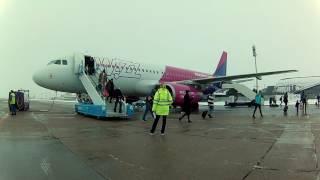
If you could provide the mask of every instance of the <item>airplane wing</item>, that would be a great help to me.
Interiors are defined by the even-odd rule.
[[[257,73],[246,74],[236,75],[226,76],[214,77],[210,77],[195,79],[188,80],[182,81],[178,81],[175,83],[188,84],[207,84],[217,82],[221,82],[234,80],[239,79],[251,78],[255,77],[256,78],[261,79],[261,76],[273,75],[278,74],[289,73],[293,72],[297,72],[297,70],[286,70],[282,71],[276,71]]]
[[[231,82],[233,83],[240,83],[252,81],[255,79],[239,79],[241,80],[235,80]]]
[[[316,87],[320,85],[320,83],[317,83],[307,86],[295,91],[294,94],[298,94],[302,93],[302,91],[310,90],[311,89]]]

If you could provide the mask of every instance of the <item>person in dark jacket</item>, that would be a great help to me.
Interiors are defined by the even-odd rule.
[[[288,103],[288,95],[287,91],[284,95],[284,97],[283,101],[285,104],[286,107]]]
[[[301,101],[303,106],[303,110],[304,114],[307,114],[307,110],[306,112],[307,108],[307,97],[304,91],[303,90],[300,96],[301,100],[299,101]]]
[[[106,87],[109,94],[108,98],[107,96],[107,102],[109,97],[110,98],[109,103],[111,103],[113,97],[115,97],[114,94],[114,86],[113,79],[111,79],[107,82]]]
[[[120,89],[121,88],[118,88],[114,90],[114,98],[116,99],[114,108],[114,112],[116,112],[117,106],[118,102],[119,104],[119,113],[122,113],[122,102],[120,101],[124,101],[124,97]]]
[[[284,95],[283,102],[285,103],[284,112],[287,112],[288,108],[288,95],[287,91]]]
[[[145,103],[145,109],[144,114],[142,120],[145,121],[146,121],[146,116],[148,112],[150,112],[153,119],[155,118],[152,111],[152,106],[153,100],[152,96],[148,95],[146,98]]]
[[[299,106],[300,104],[298,100],[297,100],[295,105],[296,109],[297,116],[299,113]]]
[[[187,114],[188,120],[188,122],[191,123],[192,121],[190,120],[191,108],[191,99],[189,95],[189,91],[187,90],[186,89],[186,93],[184,97],[184,101],[182,109],[184,113],[180,118],[179,116],[179,120],[182,120]]]

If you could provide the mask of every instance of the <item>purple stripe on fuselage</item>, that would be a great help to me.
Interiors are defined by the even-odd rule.
[[[210,76],[211,78],[211,75],[210,74],[194,71],[184,69],[180,68],[178,68],[170,66],[166,66],[165,69],[165,71],[163,75],[159,81],[162,82],[168,82],[179,81],[195,79],[204,78]]]

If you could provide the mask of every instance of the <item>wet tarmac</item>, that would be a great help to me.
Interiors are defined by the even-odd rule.
[[[146,122],[141,120],[141,112],[137,113],[134,118],[127,120],[100,120],[75,114],[71,104],[44,102],[32,102],[30,112],[18,112],[16,116],[10,116],[7,111],[7,104],[5,100],[0,100],[0,179],[8,180],[25,179],[77,179],[131,179],[135,180],[146,179],[150,180],[175,179],[183,180],[192,179],[215,179],[219,180],[232,179],[238,180],[281,179],[299,180],[304,179],[320,179],[319,157],[320,149],[320,109],[310,104],[308,115],[296,115],[294,107],[290,105],[288,115],[284,115],[281,108],[270,108],[266,106],[263,108],[264,118],[251,118],[253,108],[226,108],[218,106],[214,118],[203,120],[197,112],[191,115],[192,124],[185,119],[178,121],[178,113],[172,114],[168,117],[166,135],[160,137],[159,124],[156,135],[150,137],[149,132],[152,122],[151,118]]]

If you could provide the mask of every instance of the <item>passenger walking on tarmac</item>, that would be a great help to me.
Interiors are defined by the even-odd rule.
[[[116,112],[117,106],[118,103],[119,105],[119,113],[122,113],[122,102],[124,101],[124,97],[120,89],[121,88],[116,88],[114,91],[114,95],[115,99],[116,99],[114,108],[114,112]]]
[[[284,107],[283,111],[286,113],[288,109],[288,95],[287,91],[284,95],[283,102],[285,103],[285,107]]]
[[[186,90],[184,98],[184,101],[182,109],[184,113],[180,118],[179,116],[179,121],[181,121],[187,114],[188,122],[189,123],[193,122],[190,120],[191,108],[191,98],[189,94],[189,92],[190,91]]]
[[[288,103],[288,95],[287,91],[284,95],[283,101],[285,104],[286,107]]]
[[[13,90],[11,90],[9,95],[9,99],[7,100],[9,100],[9,104],[11,115],[16,115],[16,96]]]
[[[106,85],[106,87],[109,93],[109,95],[107,99],[107,101],[109,97],[110,98],[109,103],[111,103],[112,99],[114,96],[114,86],[113,79],[110,79]]]
[[[303,106],[304,115],[305,114],[307,114],[307,110],[306,112],[307,108],[307,98],[304,91],[302,91],[300,98],[301,98],[300,101],[302,102]]]
[[[282,95],[279,100],[280,100],[280,106],[282,106],[283,99]]]
[[[209,95],[208,94],[207,100],[208,106],[208,110],[203,112],[202,115],[202,117],[204,120],[207,114],[209,118],[212,118],[213,117],[214,105],[214,98],[215,98],[213,93]]]
[[[253,113],[252,118],[255,118],[255,113],[258,107],[260,112],[261,117],[263,117],[261,109],[262,98],[261,91],[260,91],[256,94],[255,99],[255,108]]]
[[[318,94],[317,97],[317,102],[318,108],[320,106],[319,102],[320,104],[320,94]]]
[[[161,115],[163,120],[161,131],[161,135],[165,135],[166,119],[166,118],[169,114],[170,105],[173,103],[172,97],[165,84],[161,84],[159,89],[156,92],[153,101],[152,111],[155,112],[156,116],[156,117],[152,126],[152,128],[150,131],[150,135],[154,135],[155,130],[157,126],[157,124],[160,118]]]
[[[295,105],[296,109],[297,116],[299,113],[299,104],[300,106],[299,100],[297,100]]]
[[[146,121],[146,116],[148,112],[150,112],[153,119],[155,118],[152,111],[152,106],[153,102],[152,97],[153,96],[149,95],[146,97],[145,104],[145,109],[144,114],[142,120],[145,121]]]

